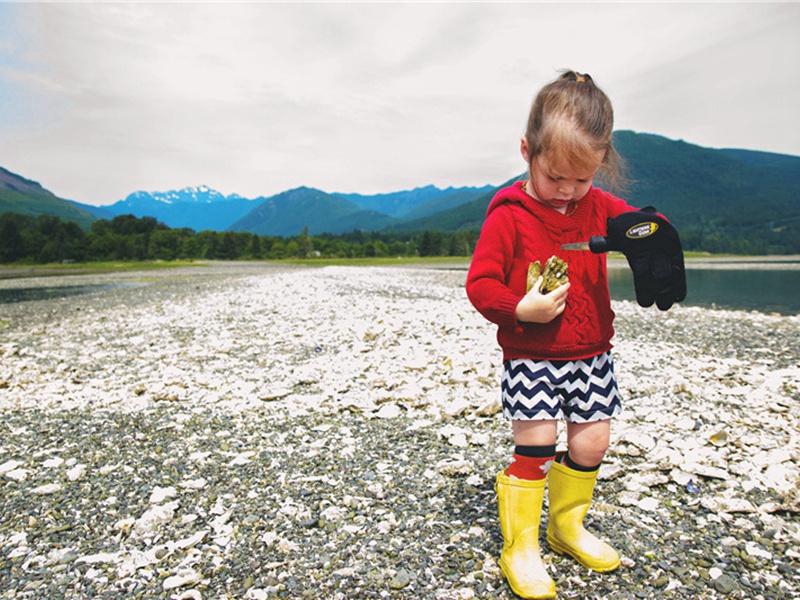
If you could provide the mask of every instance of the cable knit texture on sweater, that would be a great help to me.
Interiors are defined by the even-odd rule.
[[[588,251],[562,251],[561,244],[588,241],[591,235],[606,235],[606,219],[634,209],[623,200],[594,187],[580,200],[570,214],[562,214],[530,197],[524,190],[524,182],[518,182],[499,191],[491,202],[473,257],[467,279],[467,294],[474,307],[490,321],[498,325],[498,341],[503,351],[504,360],[516,358],[571,360],[591,357],[611,349],[614,314],[610,305],[605,254],[594,254]],[[525,294],[527,270],[530,263],[537,260],[542,264],[553,254],[568,262],[570,286],[564,312],[548,324],[520,323],[515,316],[516,306]]]

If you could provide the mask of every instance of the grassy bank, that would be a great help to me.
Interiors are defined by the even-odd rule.
[[[157,270],[193,266],[200,266],[206,263],[190,261],[174,261],[170,262],[160,261],[115,261],[109,262],[71,263],[66,264],[58,263],[36,265],[32,264],[19,265],[19,264],[0,265],[0,279],[5,278],[34,277],[76,275],[128,271]]]

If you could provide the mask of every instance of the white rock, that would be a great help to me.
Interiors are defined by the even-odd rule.
[[[392,526],[389,522],[385,521],[382,521],[378,523],[377,527],[376,527],[379,532],[385,535],[389,533],[391,531],[392,527]]]
[[[635,492],[628,491],[624,491],[619,494],[617,500],[620,505],[624,506],[628,506],[637,505],[639,501],[639,493]]]
[[[442,410],[443,415],[448,418],[454,418],[464,414],[470,410],[471,404],[461,397],[446,404]]]
[[[619,440],[635,446],[646,452],[652,450],[656,445],[655,439],[650,435],[645,433],[632,431],[625,434]]]
[[[177,491],[173,486],[165,487],[157,487],[152,490],[149,501],[150,504],[158,504],[169,498],[173,498],[177,495]]]
[[[87,470],[87,466],[84,464],[77,464],[71,468],[67,470],[66,474],[68,479],[73,482],[78,480],[82,478],[86,474]]]
[[[622,465],[618,463],[603,463],[598,474],[598,478],[602,480],[612,480],[617,478],[626,473],[627,469]]]
[[[681,466],[683,470],[703,477],[726,480],[730,478],[730,475],[728,471],[724,469],[703,464],[691,463],[685,463]]]
[[[624,567],[629,568],[633,568],[636,564],[635,560],[629,557],[625,556],[621,556],[620,559],[620,564]]]
[[[11,471],[18,469],[23,463],[16,460],[12,459],[7,461],[0,465],[0,474],[5,474]]]
[[[682,417],[673,421],[672,424],[674,428],[684,431],[689,431],[694,429],[696,422],[694,418],[688,417]]]
[[[773,557],[772,553],[752,542],[747,542],[745,545],[745,550],[748,555],[763,558],[771,561]]]
[[[228,464],[228,466],[238,466],[242,465],[247,464],[258,454],[254,451],[246,451],[239,454],[232,459]]]
[[[490,417],[498,414],[502,412],[502,403],[499,398],[493,397],[485,400],[475,409],[474,414],[481,417]]]
[[[175,542],[175,548],[183,550],[184,549],[192,547],[196,545],[204,540],[208,534],[208,530],[202,530],[197,532],[191,536],[182,539]]]
[[[25,546],[21,546],[16,548],[7,554],[7,558],[11,559],[20,557],[28,555],[31,551],[29,547]]]
[[[465,433],[454,433],[447,438],[449,444],[456,447],[462,448],[466,448],[468,445],[467,437]]]
[[[668,478],[660,473],[647,472],[645,473],[632,473],[626,476],[624,480],[625,489],[629,491],[640,492],[646,491],[651,487],[663,484],[667,482]]]
[[[478,446],[485,446],[489,444],[491,440],[489,435],[484,433],[477,432],[471,435],[469,440],[471,444]]]
[[[43,495],[48,495],[53,494],[59,492],[63,487],[59,484],[55,483],[47,484],[35,488],[30,491],[34,494]]]
[[[784,463],[770,465],[762,474],[757,477],[765,486],[782,494],[784,494],[797,489],[800,483],[797,469]]]
[[[217,537],[230,537],[233,532],[233,528],[228,523],[232,514],[233,510],[227,510],[209,523],[210,526],[214,531]]]
[[[700,500],[702,506],[715,513],[722,512],[728,513],[739,512],[756,512],[755,506],[746,499],[733,497],[728,498],[719,496],[714,497],[702,497]]]
[[[386,403],[381,406],[374,416],[380,419],[392,419],[398,417],[402,412],[401,408],[397,404],[391,403]]]
[[[459,475],[468,475],[472,473],[473,469],[473,465],[468,461],[461,458],[456,458],[452,459],[445,459],[436,464],[436,471],[444,475],[452,476]]]
[[[186,489],[192,489],[196,490],[204,488],[208,483],[206,479],[202,478],[198,478],[196,479],[190,479],[179,483],[179,487]]]
[[[25,469],[14,469],[5,472],[4,475],[6,478],[14,480],[18,482],[24,481],[27,477],[29,471]]]
[[[483,483],[483,479],[481,476],[477,475],[470,475],[466,480],[467,485],[471,485],[474,487],[478,487]]]
[[[346,510],[338,506],[330,506],[324,510],[319,514],[328,521],[339,521],[343,519],[347,514]]]
[[[147,510],[135,522],[133,526],[134,532],[138,535],[144,537],[154,534],[162,524],[169,522],[173,517],[178,505],[178,501],[174,501],[161,505],[157,505]]]
[[[383,485],[379,482],[375,482],[367,486],[367,490],[378,499],[383,499],[386,495]]]
[[[648,497],[638,501],[637,506],[642,510],[649,512],[653,512],[659,507],[660,503],[658,499],[654,497]]]
[[[679,485],[685,486],[691,481],[696,480],[696,476],[694,474],[675,468],[670,471],[669,475],[672,480]]]
[[[169,577],[164,580],[163,585],[163,590],[169,590],[188,585],[192,585],[201,581],[202,575],[198,572],[190,568],[175,575]]]
[[[433,425],[435,422],[427,419],[417,419],[410,423],[410,425],[405,430],[411,432],[427,428]]]

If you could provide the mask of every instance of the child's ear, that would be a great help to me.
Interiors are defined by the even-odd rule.
[[[526,137],[522,137],[520,144],[520,151],[522,156],[527,164],[530,164],[530,151],[528,142]]]

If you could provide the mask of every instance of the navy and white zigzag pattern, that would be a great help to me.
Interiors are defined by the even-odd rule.
[[[570,361],[525,360],[521,359],[507,361],[504,368],[501,387],[505,415],[513,419],[561,419],[565,415],[573,422],[587,422],[610,418],[619,413],[621,409],[620,396],[613,369],[613,362],[609,353],[605,353],[591,359]]]

